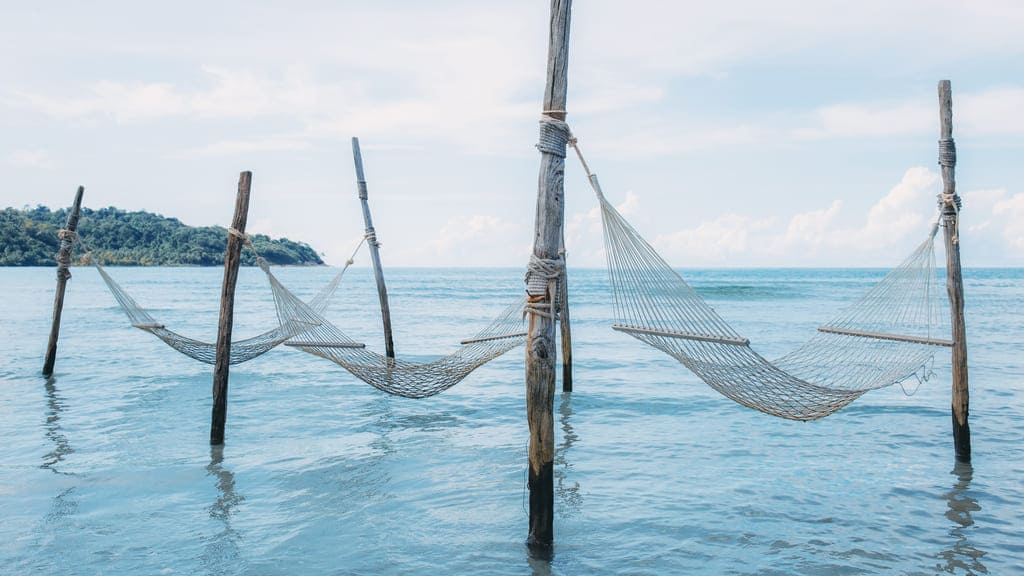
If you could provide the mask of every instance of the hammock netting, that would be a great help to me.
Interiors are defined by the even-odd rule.
[[[97,270],[115,299],[134,327],[152,334],[176,350],[198,361],[214,365],[216,361],[216,342],[206,342],[180,334],[169,329],[135,301],[133,297],[117,283],[97,260],[90,257],[89,261]],[[256,336],[231,342],[230,365],[239,364],[260,356],[289,339],[311,328],[311,324],[301,321],[288,321]],[[345,272],[351,263],[351,259],[309,302],[310,309],[322,312],[327,308],[340,283]],[[82,244],[84,250],[89,254],[88,248]]]
[[[926,380],[936,347],[952,345],[935,334],[948,335],[948,303],[936,273],[933,243],[937,224],[912,254],[837,318],[819,328],[818,332],[799,349],[771,362],[750,348],[749,341],[732,328],[641,236],[604,197],[596,177],[587,172],[600,204],[609,277],[614,298],[616,328],[674,357],[715,390],[738,403],[774,416],[796,420],[815,420],[837,411],[868,391],[895,384],[915,376]]]
[[[368,384],[390,394],[411,398],[429,397],[451,388],[480,366],[525,342],[522,314],[525,298],[520,298],[506,308],[491,324],[471,338],[463,341],[453,353],[422,363],[390,358],[366,349],[365,345],[354,340],[287,289],[271,272],[265,261],[257,259],[270,280],[279,321],[282,327],[294,323],[310,327],[284,344],[311,354],[331,360]]]

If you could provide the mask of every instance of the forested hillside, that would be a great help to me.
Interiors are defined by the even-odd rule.
[[[110,207],[97,210],[83,208],[78,229],[79,235],[92,252],[92,256],[105,265],[180,266],[202,266],[223,265],[227,231],[221,227],[190,227],[177,220],[142,211],[130,212]],[[52,211],[45,207],[19,209],[7,208],[0,211],[0,266],[55,266],[55,255],[59,248],[58,232],[66,224],[68,209]],[[273,239],[264,235],[255,235],[252,239],[254,246],[269,263],[280,265],[318,265],[323,263],[317,253],[307,244],[286,239]],[[250,249],[242,252],[242,265],[255,265],[255,257]],[[80,262],[84,251],[76,246],[74,262]]]

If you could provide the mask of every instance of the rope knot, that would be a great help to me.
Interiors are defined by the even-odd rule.
[[[962,207],[962,201],[959,195],[955,193],[947,193],[943,192],[938,195],[940,210],[946,219],[946,225],[951,227],[951,239],[954,244],[958,244],[959,238],[959,212]]]
[[[245,233],[238,230],[232,227],[228,227],[227,230],[230,235],[240,239],[243,243],[246,246],[254,249],[250,236]]]
[[[559,280],[564,272],[565,262],[561,256],[553,259],[545,259],[532,254],[525,277],[527,299],[523,314],[539,315],[551,319],[555,319],[554,313]]]

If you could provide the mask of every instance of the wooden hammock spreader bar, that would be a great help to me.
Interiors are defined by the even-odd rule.
[[[283,344],[292,347],[332,348],[364,348],[367,346],[363,343],[349,342],[327,342],[305,341],[288,341]]]
[[[157,323],[132,323],[131,326],[142,329],[165,329],[165,324]]]
[[[460,341],[460,345],[464,345],[474,343],[486,342],[512,338],[523,337],[527,336],[527,332],[519,332],[503,335],[499,335],[484,337],[468,339]]]
[[[842,329],[826,326],[820,326],[817,331],[828,333],[885,340],[915,343],[938,346],[952,347],[954,343],[950,340],[927,338],[905,335]]]
[[[612,324],[614,330],[632,334],[643,334],[717,343],[741,346],[749,346],[749,339],[724,337],[697,334],[671,330],[667,330],[618,324]]]

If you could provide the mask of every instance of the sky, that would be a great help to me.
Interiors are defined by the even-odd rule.
[[[128,0],[0,2],[0,207],[68,206],[78,185],[86,186],[85,206],[152,211],[192,225],[229,225],[240,171],[254,172],[247,231],[308,242],[332,265],[341,265],[363,235],[350,138],[360,139],[373,216],[385,266],[526,266],[532,244],[539,161],[536,145],[546,66],[549,2],[541,0],[218,1],[137,2]],[[577,0],[572,13],[567,118],[607,196],[671,264],[678,267],[893,266],[923,239],[937,211],[938,80],[952,80],[958,192],[962,195],[961,252],[964,266],[1024,266],[1024,5],[1018,0],[805,0],[693,2]],[[580,165],[570,155],[566,165],[566,245],[570,266],[601,267],[604,262],[598,210]]]

